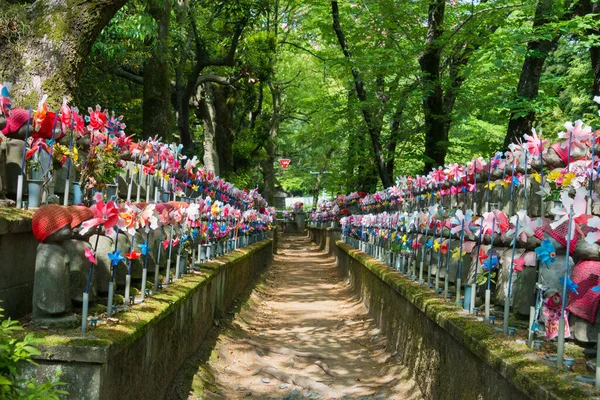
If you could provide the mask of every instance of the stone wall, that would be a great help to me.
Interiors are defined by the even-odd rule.
[[[166,389],[187,358],[198,349],[217,316],[225,312],[236,298],[247,288],[272,260],[272,240],[268,239],[243,249],[237,250],[202,266],[202,274],[187,275],[134,309],[130,312],[115,314],[120,321],[117,325],[93,327],[87,335],[74,332],[61,335],[48,335],[41,347],[42,355],[36,359],[40,367],[28,367],[27,374],[39,378],[53,375],[60,368],[63,372],[61,379],[69,384],[64,388],[70,393],[69,399],[146,399],[163,398]]]
[[[319,246],[320,250],[326,251],[328,255],[334,255],[336,246],[335,245],[336,241],[341,238],[341,229],[337,228],[331,228],[309,227],[309,235],[312,242]]]
[[[0,208],[0,306],[5,310],[4,315],[13,319],[17,319],[31,312],[36,253],[38,242],[32,234],[31,221],[32,212],[8,208]]]
[[[341,241],[336,241],[332,238],[340,233],[334,228],[310,228],[311,239],[322,248],[329,242],[336,254],[339,270],[349,281],[353,290],[368,309],[370,314],[376,321],[388,341],[388,352],[396,354],[400,362],[406,366],[417,383],[424,399],[522,399],[587,398],[587,393],[557,377],[561,374],[553,367],[534,360],[531,356],[532,351],[525,346],[506,339],[493,330],[493,326],[480,323],[441,298],[425,287],[421,286],[377,260]]]

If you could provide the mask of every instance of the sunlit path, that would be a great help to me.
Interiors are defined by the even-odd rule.
[[[169,391],[167,398],[237,399],[245,397],[283,399],[369,398],[388,399],[419,399],[420,394],[414,382],[407,378],[407,371],[395,362],[395,357],[385,351],[385,341],[364,307],[350,291],[348,286],[338,275],[334,259],[317,250],[304,236],[282,237],[279,254],[261,282],[252,293],[240,312],[220,330],[214,330],[195,358],[189,360]]]

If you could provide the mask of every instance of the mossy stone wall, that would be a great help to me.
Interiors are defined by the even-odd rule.
[[[156,295],[148,298],[146,303],[135,306],[130,312],[114,315],[121,320],[119,324],[90,329],[86,336],[79,333],[50,334],[45,337],[45,344],[41,345],[42,355],[36,358],[39,367],[27,367],[26,374],[39,378],[53,375],[59,368],[64,372],[60,379],[68,384],[64,389],[70,393],[68,399],[163,399],[166,389],[187,358],[196,352],[217,317],[226,312],[233,302],[272,261],[272,240],[268,239],[243,249],[237,250],[202,266],[202,275],[187,275]]]

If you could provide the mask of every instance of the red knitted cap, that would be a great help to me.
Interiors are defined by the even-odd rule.
[[[84,206],[69,206],[67,208],[71,216],[71,228],[75,228],[85,221],[93,218],[93,212],[88,208]]]
[[[2,131],[3,134],[7,136],[17,132],[21,127],[27,123],[28,115],[28,110],[22,109],[12,109],[10,116],[6,118],[6,125]]]
[[[34,236],[41,242],[44,242],[49,236],[66,226],[70,225],[72,219],[71,214],[66,207],[59,206],[59,205],[50,204],[41,206],[34,214],[32,218],[32,228]]]

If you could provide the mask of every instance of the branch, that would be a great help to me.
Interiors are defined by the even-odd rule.
[[[218,58],[211,58],[205,59],[203,64],[206,68],[206,66],[234,66],[235,62],[235,55],[241,36],[246,25],[247,19],[244,19],[238,23],[236,27],[228,53],[224,57]]]
[[[519,3],[521,4],[493,7],[481,10],[478,11],[469,15],[451,34],[447,39],[449,40],[450,39],[462,29],[466,24],[468,22],[473,18],[479,15],[487,12],[499,10],[512,8],[519,7],[524,5],[524,3]]]
[[[280,44],[286,44],[301,50],[305,52],[322,61],[327,61],[330,59],[326,59],[318,55],[312,51],[301,46],[287,41],[281,41]]]
[[[240,75],[232,77],[224,77],[212,74],[208,74],[204,75],[200,75],[196,82],[196,86],[206,83],[216,83],[222,85],[231,85],[244,77],[244,75]]]
[[[121,77],[130,81],[137,84],[143,85],[144,81],[143,77],[133,73],[129,72],[122,68],[118,67],[111,72],[115,75]]]

